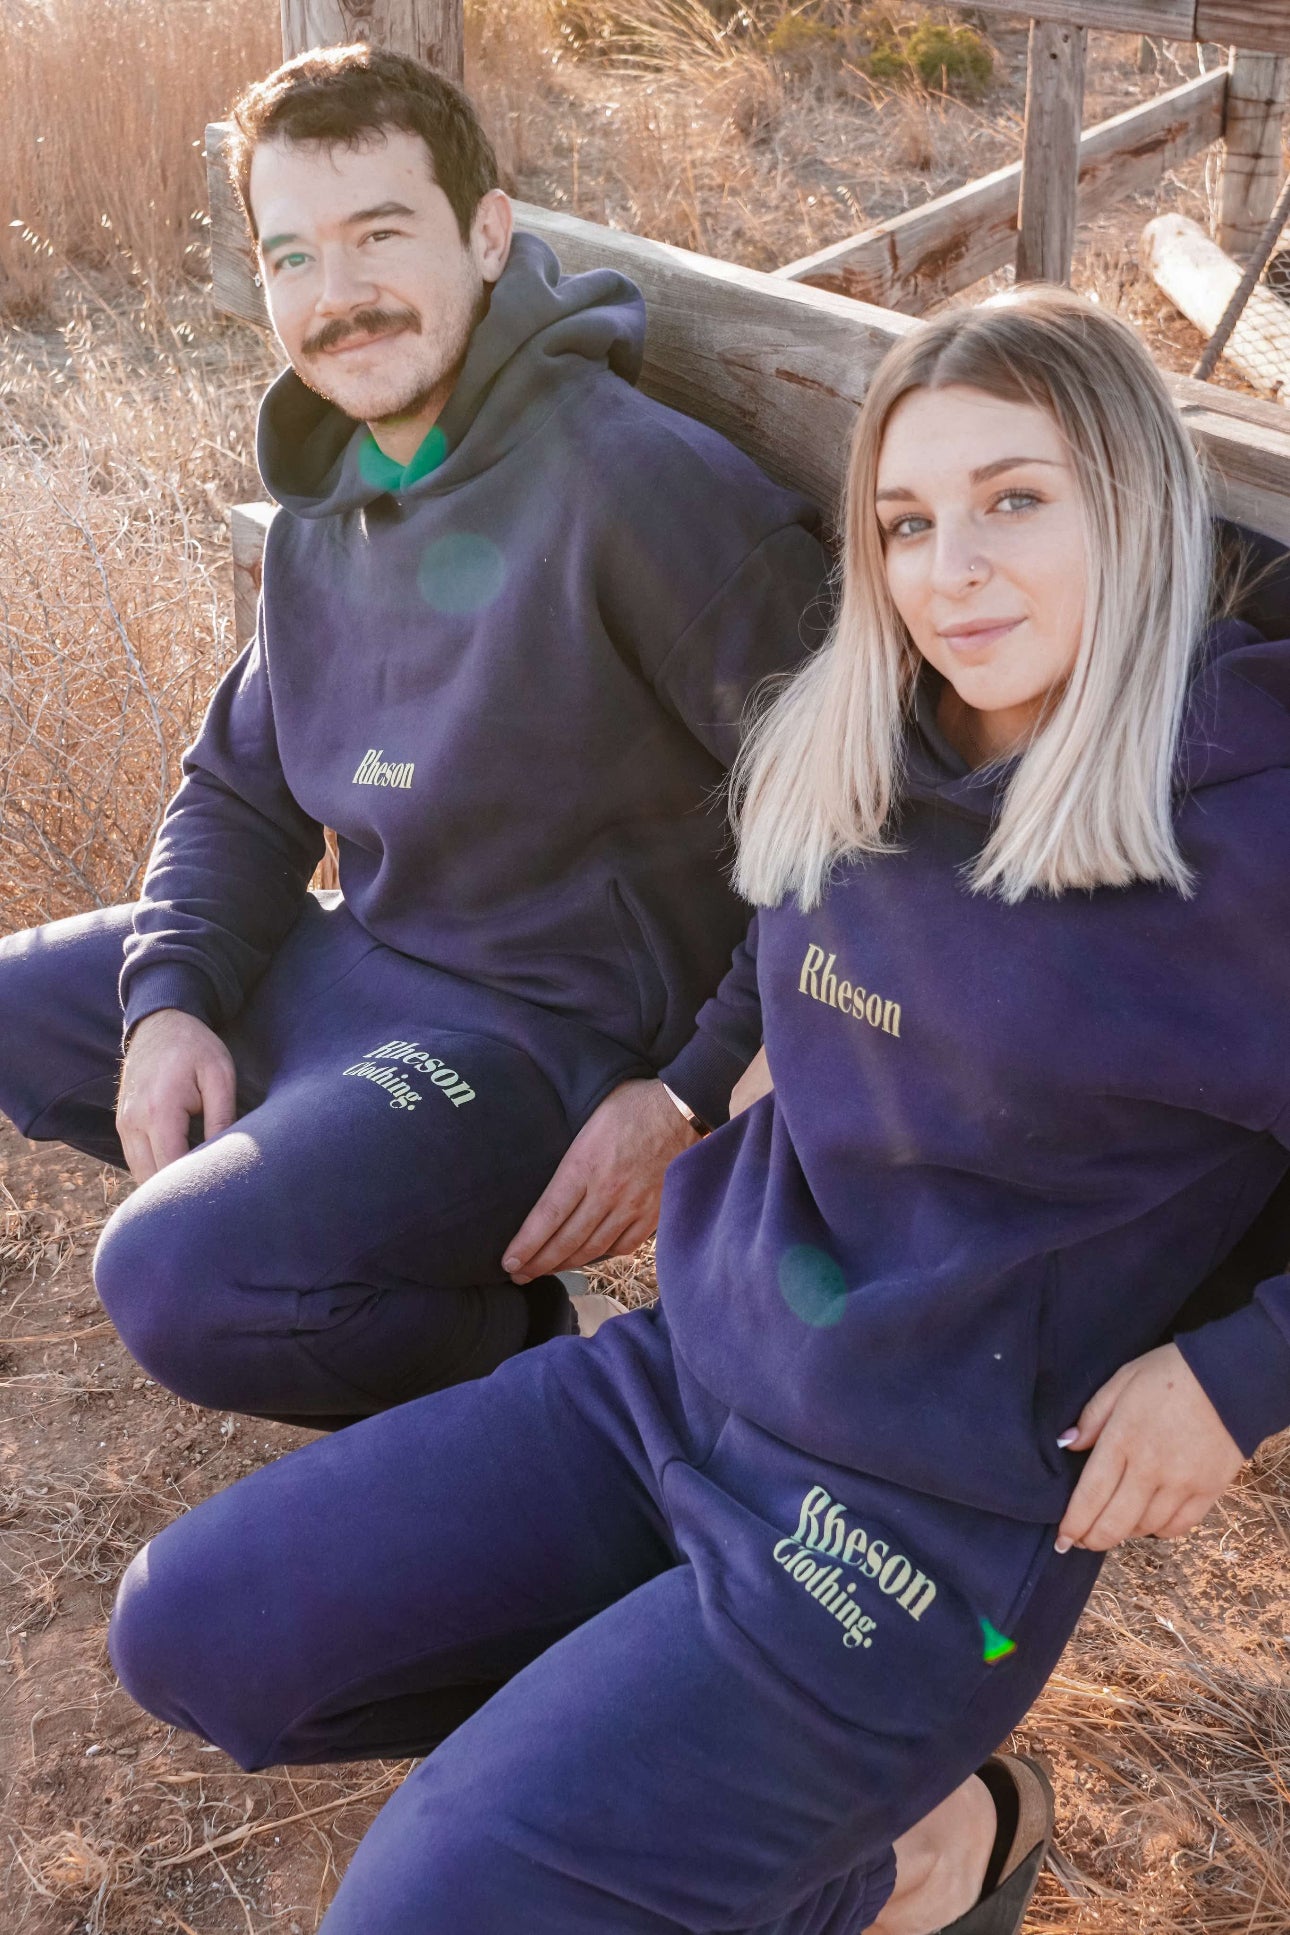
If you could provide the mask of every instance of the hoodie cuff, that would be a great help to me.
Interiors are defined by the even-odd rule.
[[[1270,1291],[1277,1304],[1285,1302],[1284,1316],[1290,1320],[1290,1276],[1268,1279],[1257,1291],[1253,1301],[1225,1317],[1173,1339],[1244,1456],[1251,1457],[1265,1439],[1290,1426],[1290,1338],[1266,1300]]]
[[[712,1129],[729,1121],[729,1107],[732,1090],[745,1071],[746,1065],[700,1029],[669,1065],[659,1071],[659,1078],[680,1097],[696,1115]]]
[[[124,1023],[123,1046],[127,1044],[132,1031],[146,1016],[163,1009],[178,1009],[194,1016],[215,1030],[219,1020],[218,1000],[213,985],[200,969],[181,963],[160,963],[155,966],[138,968],[130,974],[124,1001]]]

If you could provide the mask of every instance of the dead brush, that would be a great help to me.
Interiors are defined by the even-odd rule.
[[[1096,1927],[1100,1935],[1219,1935],[1283,1935],[1290,1922],[1290,1874],[1284,1858],[1290,1785],[1290,1694],[1283,1665],[1290,1616],[1284,1563],[1290,1518],[1289,1435],[1268,1445],[1198,1533],[1179,1543],[1136,1542],[1115,1553],[1060,1665],[1022,1730],[1022,1741],[1053,1759],[1058,1772],[1059,1850],[1028,1925],[1038,1935],[1070,1935]]]
[[[82,1823],[37,1840],[28,1839],[24,1848],[12,1841],[14,1856],[36,1895],[49,1902],[78,1902],[85,1917],[82,1927],[92,1935],[107,1935],[106,1910],[133,1885],[130,1850],[114,1846],[106,1850],[87,1837]]]
[[[591,1287],[594,1291],[615,1297],[631,1310],[657,1301],[658,1294],[655,1270],[655,1247],[652,1239],[632,1255],[612,1258],[590,1267],[587,1273]]]
[[[23,1210],[4,1183],[0,1180],[0,1269],[0,1293],[12,1277],[24,1276],[33,1281],[40,1272],[56,1274],[72,1250],[73,1238],[63,1218],[38,1210]]]
[[[214,1766],[201,1772],[143,1773],[97,1818],[41,1835],[10,1836],[15,1859],[38,1897],[76,1910],[88,1935],[117,1935],[123,1926],[191,1929],[169,1904],[179,1894],[188,1915],[208,1911],[233,1898],[252,1933],[269,1922],[253,1914],[262,1876],[264,1847],[301,1828],[322,1839],[328,1874],[345,1865],[349,1849],[381,1803],[394,1792],[408,1771],[408,1763],[373,1763],[356,1782],[341,1777],[241,1776],[236,1769]]]
[[[223,513],[230,496],[244,493],[253,400],[272,358],[257,341],[219,336],[208,359],[192,355],[183,303],[138,298],[115,315],[86,286],[73,283],[73,300],[57,341],[13,331],[0,355],[0,457],[5,469],[4,516],[0,523],[0,895],[7,925],[18,927],[132,896],[178,770],[178,760],[216,679],[234,656]],[[222,362],[227,391],[214,380]]]
[[[56,285],[59,257],[96,267],[111,262],[146,277],[204,271],[206,253],[201,148],[204,125],[224,111],[241,86],[277,65],[281,48],[278,0],[0,0],[0,72],[4,77],[4,113],[0,120],[0,313],[34,316],[46,310]]]
[[[58,1473],[26,1476],[0,1488],[0,1530],[8,1531],[10,1556],[3,1568],[23,1597],[19,1623],[25,1631],[44,1624],[58,1612],[68,1587],[77,1584],[113,1589],[136,1552],[155,1529],[174,1514],[178,1498],[157,1493],[136,1476],[110,1473],[92,1481],[81,1475]],[[75,1387],[76,1374],[36,1374]],[[74,1387],[61,1393],[76,1399]]]

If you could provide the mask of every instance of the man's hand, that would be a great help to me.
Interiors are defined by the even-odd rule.
[[[767,1093],[772,1092],[774,1084],[769,1069],[766,1051],[763,1045],[732,1090],[729,1107],[729,1114],[732,1119]]]
[[[190,1118],[201,1113],[207,1140],[231,1125],[236,1116],[236,1080],[233,1059],[219,1037],[199,1019],[178,1009],[163,1009],[146,1016],[133,1030],[123,1065],[115,1120],[129,1171],[136,1182],[143,1182],[188,1151]]]
[[[573,1140],[552,1179],[505,1252],[502,1266],[517,1284],[610,1255],[630,1253],[652,1234],[657,1224],[664,1171],[672,1158],[698,1139],[657,1079],[634,1079],[621,1084],[604,1099]]]
[[[1245,1458],[1174,1343],[1153,1350],[1122,1367],[1085,1406],[1075,1432],[1058,1440],[1066,1450],[1092,1450],[1060,1526],[1056,1549],[1064,1551],[1074,1544],[1103,1552],[1130,1538],[1151,1535],[1172,1539],[1193,1529],[1236,1476]]]

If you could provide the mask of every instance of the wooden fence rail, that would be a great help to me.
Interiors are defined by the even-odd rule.
[[[1015,163],[852,237],[785,266],[777,275],[899,309],[919,312],[1008,263],[1016,247],[1022,163]],[[1228,75],[1220,68],[1083,132],[1079,142],[1079,214],[1083,218],[1155,184],[1165,172],[1223,137]]]
[[[1042,0],[1042,18],[1095,31],[1112,31],[1188,41],[1211,42],[1259,52],[1290,53],[1290,9],[1285,0]],[[987,15],[1025,16],[1032,9],[1013,0],[971,0],[976,10]]]

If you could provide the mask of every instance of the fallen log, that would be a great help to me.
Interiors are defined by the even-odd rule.
[[[1198,223],[1174,213],[1153,218],[1142,232],[1143,259],[1149,273],[1182,314],[1207,337],[1213,335],[1242,277],[1242,267],[1212,241]],[[1265,287],[1256,285],[1222,353],[1256,390],[1290,405],[1290,306]]]

